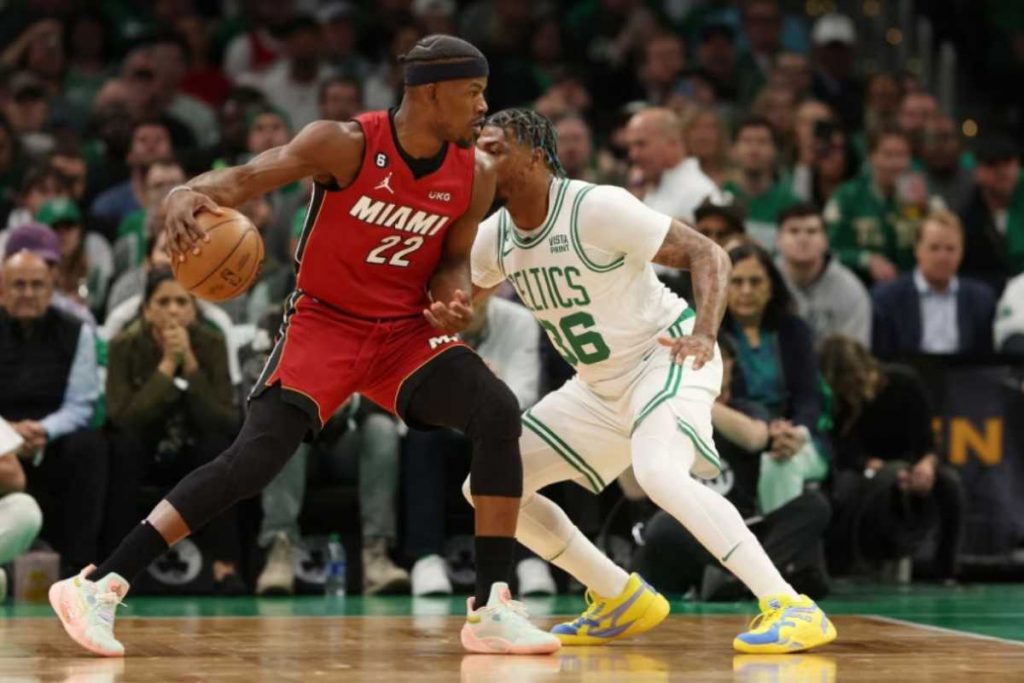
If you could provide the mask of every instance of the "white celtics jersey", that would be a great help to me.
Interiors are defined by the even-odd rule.
[[[651,262],[666,236],[672,219],[649,208],[622,188],[557,178],[550,187],[548,216],[540,227],[527,233],[518,229],[504,208],[481,223],[471,256],[473,283],[487,289],[508,278],[525,306],[532,311],[561,355],[575,368],[580,379],[599,391],[603,388],[613,391],[658,347],[657,338],[671,329],[672,336],[682,335],[682,321],[693,316],[685,301],[666,288],[656,277]]]

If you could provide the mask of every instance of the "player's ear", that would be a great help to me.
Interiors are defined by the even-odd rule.
[[[543,151],[539,149],[533,149],[531,156],[531,166],[539,165],[545,165],[545,155]]]

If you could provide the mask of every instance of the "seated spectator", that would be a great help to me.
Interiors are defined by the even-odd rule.
[[[319,113],[319,118],[324,120],[347,121],[353,118],[365,109],[362,96],[362,86],[358,81],[348,77],[334,76],[327,80],[321,85],[318,99]]]
[[[687,156],[687,151],[683,144],[681,127],[678,117],[671,110],[660,108],[649,108],[636,113],[630,120],[626,129],[629,158],[634,167],[634,173],[639,196],[647,206],[681,220],[692,221],[694,211],[704,198],[717,190],[716,185],[701,171],[697,158]]]
[[[140,485],[155,484],[167,489],[188,473],[210,461],[230,445],[237,422],[223,336],[199,323],[195,301],[166,268],[158,268],[148,274],[140,318],[110,343],[106,393],[109,421],[113,431],[111,455],[111,486],[106,499],[106,539],[121,539],[139,519]],[[227,594],[241,594],[245,589],[236,567],[242,551],[233,509],[212,520],[204,530],[213,556],[213,577],[217,591]]]
[[[7,257],[23,250],[31,251],[43,259],[50,268],[54,283],[58,282],[60,265],[62,260],[60,240],[55,232],[47,226],[35,223],[29,223],[11,231],[5,241],[4,252]],[[95,330],[97,325],[95,317],[86,305],[76,296],[71,296],[55,286],[51,298],[51,306],[76,318]]]
[[[61,139],[49,159],[50,167],[55,170],[62,176],[68,188],[69,197],[79,206],[83,206],[86,199],[86,194],[89,182],[87,161],[80,146],[76,141],[69,139]]]
[[[684,117],[682,125],[684,146],[688,153],[697,159],[700,169],[718,187],[725,181],[729,168],[729,133],[724,121],[713,109],[697,107],[690,110]]]
[[[766,509],[759,493],[766,483],[765,461],[784,462],[793,457],[792,446],[780,440],[776,447],[772,442],[770,419],[762,406],[730,395],[731,379],[738,370],[731,344],[727,341],[720,344],[723,361],[723,389],[712,409],[715,445],[723,463],[723,472],[716,479],[704,482],[727,497],[734,504],[773,562],[797,591],[818,599],[828,593],[828,577],[824,564],[823,537],[831,514],[827,498],[818,490],[801,491],[794,498],[777,507]],[[633,570],[647,578],[659,591],[686,593],[694,589],[701,600],[736,600],[746,593],[745,587],[720,567],[719,559],[712,557],[680,523],[663,511],[659,511],[643,526],[643,542],[634,557]]]
[[[70,190],[65,178],[57,170],[46,164],[38,164],[29,168],[25,173],[22,180],[20,191],[15,199],[15,203],[8,215],[6,228],[2,234],[5,238],[9,231],[27,223],[35,222],[35,217],[44,203],[51,199],[69,196]]]
[[[879,358],[886,359],[917,353],[946,354],[983,354],[992,352],[992,333],[995,310],[995,294],[982,282],[958,275],[963,249],[963,229],[956,215],[946,211],[930,213],[919,229],[914,250],[917,266],[913,272],[902,275],[896,281],[877,287],[873,292],[874,320],[872,350]]]
[[[896,119],[897,126],[904,132],[911,144],[912,156],[916,161],[922,160],[925,143],[926,130],[929,124],[940,112],[937,99],[928,92],[921,90],[911,91],[905,93],[899,107]]]
[[[411,429],[406,439],[402,473],[405,481],[406,552],[414,562],[412,574],[412,595],[451,594],[452,587],[444,554],[446,499],[443,492],[453,489],[444,483],[456,481],[459,487],[468,473],[471,445],[464,435],[449,429],[426,431]],[[538,353],[540,329],[529,312],[520,305],[495,297],[489,297],[474,303],[474,323],[461,333],[467,343],[476,350],[496,375],[509,385],[524,410],[537,401],[540,376],[540,359]],[[517,569],[521,593],[554,592],[554,585],[546,565],[532,558],[521,561]]]
[[[143,173],[155,160],[171,158],[172,152],[171,136],[167,126],[159,120],[145,120],[135,124],[132,130],[129,147],[125,157],[125,161],[131,172],[130,178],[108,189],[97,196],[92,205],[90,213],[97,223],[97,228],[108,237],[113,238],[116,230],[122,220],[134,211],[142,208],[144,200],[144,182]]]
[[[731,339],[737,350],[737,364],[740,370],[735,374],[731,389],[733,395],[761,404],[773,420],[783,418],[795,425],[790,432],[802,425],[816,438],[823,408],[816,364],[814,360],[814,343],[811,328],[796,314],[792,297],[781,275],[766,251],[753,242],[730,248],[729,255],[733,266],[729,284],[728,306],[721,331]]]
[[[600,182],[595,165],[593,142],[591,129],[587,123],[581,116],[574,114],[568,114],[558,118],[555,123],[557,138],[557,154],[568,178],[581,180],[594,183]]]
[[[777,174],[778,150],[773,129],[768,120],[762,117],[750,117],[739,124],[734,136],[733,157],[737,167],[736,174],[722,185],[722,191],[732,195],[746,210],[746,232],[766,249],[774,248],[777,227],[776,220],[779,213],[799,201],[786,183],[780,181]]]
[[[324,38],[325,58],[334,71],[357,82],[361,82],[368,74],[370,65],[358,48],[364,36],[360,35],[359,9],[352,3],[345,0],[335,0],[330,2],[320,3],[321,7],[317,10],[316,17],[320,23]],[[411,9],[414,15],[429,22],[436,13],[427,8],[429,17],[423,16],[423,11],[419,3]],[[430,30],[426,33],[442,33],[454,35],[456,31],[449,25],[447,30]],[[454,15],[454,4],[450,11]],[[441,25],[433,27],[440,29]]]
[[[787,89],[794,94],[796,102],[809,101],[813,75],[808,55],[795,51],[781,51],[776,53],[768,81],[770,85]]]
[[[54,93],[32,71],[21,71],[11,76],[5,85],[5,89],[9,94],[0,106],[3,114],[10,123],[19,140],[21,146],[31,157],[42,158],[52,151],[55,143],[50,124],[55,103]]]
[[[815,98],[828,104],[837,114],[845,130],[857,130],[861,129],[864,101],[864,86],[856,71],[856,52],[857,38],[855,25],[850,17],[835,12],[819,16],[812,29],[811,38],[814,46],[812,62],[815,68],[812,89]]]
[[[1018,144],[1012,138],[996,135],[979,140],[976,151],[977,166],[975,170],[976,189],[970,202],[962,215],[966,235],[963,270],[966,274],[987,280],[998,292],[1009,277],[1024,272],[1024,178],[1021,173],[1020,152]]]
[[[994,337],[996,349],[1001,353],[1024,356],[1024,273],[1014,278],[1008,283],[998,304],[994,328]]]
[[[181,92],[197,98],[210,107],[220,107],[231,88],[231,82],[224,74],[206,20],[198,13],[188,12],[175,17],[174,28],[188,47],[187,70],[181,80],[180,87]]]
[[[107,490],[108,447],[100,432],[87,429],[99,391],[94,335],[90,327],[50,305],[54,285],[52,271],[42,256],[24,248],[4,258],[2,305],[0,312],[0,387],[0,414],[25,441],[17,454],[22,459],[29,494],[37,500],[44,514],[43,536],[61,555],[61,575],[70,576],[95,560],[98,554],[97,544],[103,512],[102,502]]]
[[[934,572],[943,578],[955,577],[957,553],[962,536],[965,508],[965,495],[957,473],[936,456],[929,397],[919,377],[907,366],[880,364],[863,346],[851,339],[837,336],[824,341],[820,353],[822,372],[835,397],[833,489],[834,521],[829,537],[830,564],[836,571],[846,572],[864,563],[873,564],[914,554],[931,529],[939,527],[940,537],[934,559]]]
[[[929,209],[942,208],[941,198],[929,198],[924,180],[919,174],[908,174],[911,160],[911,148],[905,133],[893,128],[883,128],[872,133],[869,139],[868,172],[842,184],[828,202],[824,214],[829,230],[830,243],[843,264],[855,272],[869,284],[888,282],[912,268],[914,236],[921,220]]]
[[[189,68],[189,44],[169,26],[161,28],[147,45],[152,57],[155,79],[154,83],[166,114],[186,125],[192,134],[197,146],[204,147],[216,144],[218,136],[215,111],[205,102],[184,91],[182,87]]]
[[[762,118],[769,123],[775,144],[778,160],[792,159],[794,142],[795,113],[798,102],[793,92],[787,87],[783,85],[770,84],[763,87],[753,102],[750,109],[751,118]]]
[[[0,418],[0,438],[6,445],[12,434],[17,435],[12,447],[6,450],[0,447],[0,603],[5,599],[7,592],[7,576],[3,567],[28,549],[39,533],[43,522],[42,513],[36,500],[25,493],[26,479],[24,468],[18,456],[24,441],[7,422]]]
[[[227,360],[230,378],[233,386],[239,386],[241,382],[241,373],[238,357],[238,346],[241,340],[235,334],[235,327],[229,315],[216,304],[203,300],[193,300],[201,316],[201,323],[222,335],[228,343],[227,352]],[[128,297],[108,312],[106,319],[99,330],[99,336],[106,341],[112,340],[133,322],[140,318],[146,280],[151,272],[157,268],[161,261],[156,259],[144,273],[145,277],[138,292]],[[159,252],[164,263],[167,259],[166,253],[161,251],[157,246],[152,251],[155,257]]]
[[[149,248],[148,233],[145,226],[148,216],[159,210],[161,202],[172,187],[184,184],[186,177],[182,166],[171,159],[157,159],[140,170],[143,185],[142,206],[123,218],[117,227],[117,238],[114,244],[116,274],[120,275],[140,265],[144,260]]]
[[[942,198],[948,209],[962,215],[972,197],[975,185],[971,171],[961,163],[962,143],[958,126],[952,118],[943,113],[937,113],[926,121],[922,134],[921,155],[929,188]]]
[[[284,58],[271,65],[263,71],[244,74],[235,80],[239,84],[252,86],[262,90],[273,105],[286,112],[293,125],[300,128],[319,118],[318,102],[321,85],[332,75],[332,69],[324,59],[324,47],[320,24],[309,16],[299,16],[292,19],[283,29],[282,33]]]
[[[723,197],[720,192],[705,199],[697,208],[695,212],[695,228],[705,236],[711,239],[723,248],[739,238],[746,239],[746,233],[744,221],[745,214],[742,207],[730,197]]]
[[[113,257],[109,242],[96,232],[85,232],[81,214],[75,202],[68,198],[57,198],[46,201],[40,209],[36,217],[39,222],[50,227],[58,237],[61,259],[57,269],[56,288],[67,297],[80,304],[84,305],[95,315],[102,313],[113,271]]]
[[[737,99],[740,74],[737,68],[736,32],[731,26],[721,23],[704,25],[699,32],[696,54],[699,68],[715,82],[716,99],[725,103],[734,103]]]
[[[890,72],[882,71],[870,75],[867,79],[864,106],[864,121],[866,130],[873,130],[877,128],[895,125],[897,117],[904,94],[903,84],[897,74]]]
[[[829,244],[823,220],[815,207],[808,204],[798,204],[780,213],[776,264],[796,303],[797,312],[808,324],[814,334],[816,344],[831,334],[846,334],[867,345],[871,338],[871,303],[868,293],[858,278],[829,253]]]
[[[291,594],[294,590],[295,549],[301,540],[299,518],[305,494],[308,469],[317,472],[319,478],[337,478],[346,460],[358,462],[358,487],[361,518],[363,592],[366,596],[409,591],[409,573],[394,564],[388,553],[397,539],[397,498],[399,479],[400,436],[398,421],[392,416],[356,394],[350,402],[341,407],[312,444],[302,444],[298,451],[264,490],[262,495],[263,519],[258,539],[259,545],[268,550],[266,563],[257,581],[256,594]]]
[[[826,117],[813,118],[809,121],[801,121],[800,116],[820,115],[828,111],[820,102],[805,102],[798,114],[798,129],[797,162],[792,171],[791,180],[793,193],[804,201],[811,202],[820,210],[824,208],[838,188],[857,174],[858,160],[848,134],[832,121],[830,112]]]
[[[123,100],[128,106],[134,121],[158,121],[168,132],[172,147],[179,150],[187,150],[197,147],[200,141],[209,144],[211,135],[215,136],[216,131],[193,128],[194,123],[184,120],[178,110],[179,96],[176,85],[171,85],[168,79],[169,72],[162,62],[166,51],[159,49],[155,43],[142,41],[131,49],[120,63],[120,79],[111,79],[108,83],[121,83],[125,89]],[[213,125],[212,117],[202,117],[207,128]],[[104,95],[107,85],[97,96],[97,102]]]

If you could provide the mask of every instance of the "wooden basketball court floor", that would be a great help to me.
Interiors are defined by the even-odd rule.
[[[119,611],[118,634],[129,650],[125,659],[96,659],[74,646],[44,605],[0,606],[0,681],[106,682],[123,681],[456,681],[479,683],[529,683],[535,681],[733,681],[753,683],[859,681],[885,682],[920,681],[1024,681],[1024,585],[986,585],[951,588],[916,586],[908,588],[846,587],[822,603],[834,618],[841,639],[813,653],[782,656],[736,655],[730,641],[753,614],[752,603],[703,605],[675,600],[671,617],[656,630],[637,639],[599,648],[564,648],[553,656],[529,657],[468,655],[458,643],[465,599],[414,599],[403,597],[325,599],[316,596],[279,599],[131,598]],[[552,624],[582,608],[581,597],[528,600],[531,612],[539,623]]]

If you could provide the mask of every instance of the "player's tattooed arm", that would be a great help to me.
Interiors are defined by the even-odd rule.
[[[203,210],[219,213],[219,206],[234,207],[250,199],[309,176],[324,183],[334,180],[341,186],[347,185],[358,173],[363,154],[364,136],[357,123],[349,122],[315,121],[306,126],[287,144],[261,153],[243,165],[211,170],[192,179],[186,184],[187,190],[172,191],[163,201],[170,250],[182,254],[195,249],[205,235],[195,221],[196,214]]]
[[[491,156],[477,149],[472,199],[466,211],[452,226],[446,234],[441,260],[430,281],[429,292],[433,303],[424,312],[425,317],[436,328],[447,333],[457,333],[469,325],[473,316],[470,300],[472,289],[470,265],[470,256],[479,224],[492,204],[495,191],[496,177]]]
[[[682,338],[658,340],[664,345],[671,347],[671,353],[677,362],[681,362],[688,356],[694,356],[694,369],[698,369],[714,355],[714,345],[727,304],[727,291],[729,274],[731,266],[728,256],[721,247],[682,221],[673,220],[661,247],[652,259],[655,263],[674,268],[690,270],[692,279],[697,317],[691,334]]]

